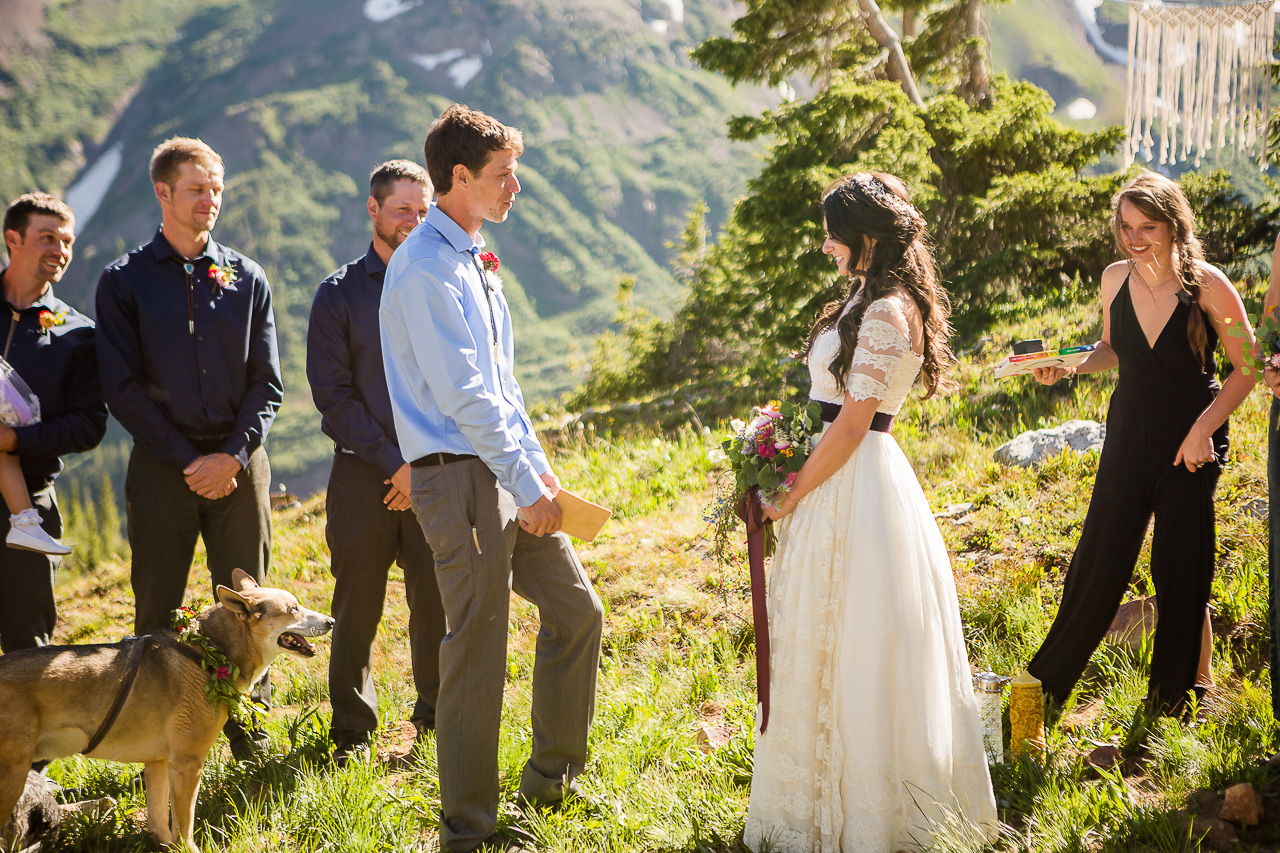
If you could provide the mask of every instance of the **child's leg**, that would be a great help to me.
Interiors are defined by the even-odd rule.
[[[53,555],[65,555],[70,553],[70,549],[51,537],[41,526],[41,517],[33,505],[22,474],[18,457],[10,453],[0,452],[0,497],[3,497],[10,510],[10,527],[4,541],[8,547]]]
[[[19,460],[16,455],[6,452],[0,452],[0,497],[3,497],[11,515],[16,515],[27,509],[34,509],[20,466]]]

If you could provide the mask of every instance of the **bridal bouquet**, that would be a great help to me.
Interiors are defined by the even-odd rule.
[[[761,504],[775,506],[787,492],[813,448],[812,438],[822,428],[821,405],[813,400],[804,405],[772,401],[765,406],[753,408],[750,422],[735,420],[730,423],[736,432],[724,438],[722,446],[734,477],[706,517],[714,526],[714,552],[724,558],[730,551],[729,539],[739,520],[738,509],[751,489],[758,489]]]
[[[1259,318],[1254,330],[1255,334],[1255,345],[1253,349],[1246,346],[1243,353],[1246,367],[1246,376],[1251,369],[1261,372],[1268,369],[1280,373],[1280,323],[1274,310]],[[1229,333],[1239,337],[1244,337],[1243,327],[1239,325],[1232,325]]]

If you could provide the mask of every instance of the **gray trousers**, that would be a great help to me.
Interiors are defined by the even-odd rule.
[[[505,677],[510,594],[512,590],[537,606],[541,623],[536,645],[532,698],[532,753],[522,772],[520,792],[538,803],[561,800],[565,784],[583,770],[587,758],[588,734],[593,715],[603,622],[603,608],[566,534],[535,537],[518,527],[515,501],[480,459],[470,459],[433,467],[412,469],[412,506],[435,556],[437,577],[449,628],[440,650],[441,684],[436,721],[441,804],[440,839],[442,851],[471,851],[495,830],[499,797],[498,768],[499,733]]]
[[[0,540],[0,648],[4,653],[50,644],[57,616],[53,589],[56,570],[61,561],[61,557],[5,547]],[[41,515],[43,528],[51,537],[58,538],[62,535],[62,522],[53,486],[32,495],[33,505]],[[0,498],[0,507],[4,507],[0,527],[0,539],[9,532],[9,510]]]
[[[240,568],[261,584],[266,580],[271,544],[270,467],[265,451],[260,447],[250,457],[248,467],[237,474],[237,489],[222,499],[204,499],[190,490],[181,471],[157,458],[145,448],[135,443],[129,461],[125,486],[128,537],[132,552],[131,583],[135,601],[135,633],[140,636],[170,626],[172,611],[182,605],[198,536],[205,541],[212,594],[218,585],[231,586],[233,569]],[[265,675],[252,692],[254,700],[267,704],[270,695],[269,678]]]
[[[434,559],[413,513],[388,509],[383,500],[390,487],[384,483],[385,475],[375,466],[350,453],[335,453],[326,498],[326,537],[331,553],[331,569],[336,580],[331,611],[335,621],[329,670],[329,689],[333,712],[331,737],[338,746],[368,741],[378,724],[377,698],[371,671],[372,647],[383,611],[389,568],[394,561],[404,572],[406,597],[409,608],[409,637],[414,684],[417,694],[412,720],[427,726],[435,725],[435,707],[439,690],[439,646],[445,632],[445,621],[434,571]]]

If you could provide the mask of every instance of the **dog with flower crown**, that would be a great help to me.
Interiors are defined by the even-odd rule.
[[[158,843],[194,851],[194,812],[203,764],[231,710],[281,652],[312,658],[316,649],[305,639],[330,632],[335,621],[329,616],[305,608],[287,591],[258,586],[245,572],[236,569],[231,588],[218,586],[216,603],[191,618],[182,617],[181,631],[166,631],[113,644],[39,647],[0,656],[0,825],[8,818],[22,793],[31,764],[81,753],[93,758],[144,764],[149,831]]]

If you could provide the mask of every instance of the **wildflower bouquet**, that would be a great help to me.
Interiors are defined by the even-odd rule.
[[[1255,345],[1251,350],[1247,345],[1244,350],[1245,370],[1246,376],[1251,369],[1261,372],[1269,369],[1280,374],[1280,321],[1277,317],[1276,312],[1272,311],[1259,318],[1255,327]],[[1233,325],[1229,333],[1244,338],[1243,326]]]
[[[767,406],[753,408],[750,422],[731,421],[735,433],[724,438],[722,446],[733,474],[733,481],[720,496],[708,516],[714,527],[714,549],[717,556],[723,558],[730,552],[729,540],[740,516],[739,509],[751,489],[757,489],[761,503],[775,507],[789,489],[813,448],[812,438],[822,427],[820,403],[811,401],[804,405],[771,401]],[[766,534],[766,553],[772,550],[772,532]]]

